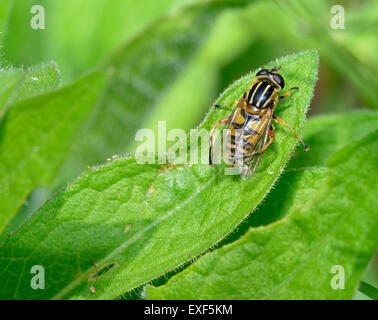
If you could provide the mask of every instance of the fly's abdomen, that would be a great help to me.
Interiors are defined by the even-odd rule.
[[[242,155],[247,155],[252,153],[255,146],[261,137],[264,131],[257,127],[253,123],[247,122],[242,127],[238,128],[234,126],[231,127],[227,137],[227,145],[226,150],[228,158],[230,162],[234,162],[239,159],[242,160]]]

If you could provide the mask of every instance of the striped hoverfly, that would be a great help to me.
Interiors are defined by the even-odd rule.
[[[257,168],[264,152],[271,144],[274,140],[275,136],[274,129],[271,123],[272,119],[277,122],[287,127],[297,138],[303,145],[306,151],[310,150],[298,135],[285,121],[273,114],[278,101],[283,99],[290,95],[293,90],[300,89],[297,87],[292,87],[284,95],[278,95],[279,91],[283,89],[285,85],[284,79],[279,72],[279,68],[275,67],[271,69],[262,69],[257,73],[250,86],[239,101],[235,101],[229,105],[213,105],[217,108],[228,108],[236,104],[236,106],[231,115],[219,121],[215,124],[210,132],[209,141],[209,160],[210,166],[213,162],[213,136],[216,128],[221,125],[227,125],[228,129],[226,147],[226,155],[228,164],[232,166],[240,165],[242,177],[247,177],[253,174]]]

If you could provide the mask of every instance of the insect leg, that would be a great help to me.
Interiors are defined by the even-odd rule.
[[[251,157],[256,155],[259,154],[263,153],[271,144],[274,140],[275,136],[274,130],[272,126],[270,126],[269,133],[268,132],[269,140],[259,151],[254,152],[250,154],[243,155],[243,158]]]
[[[216,108],[230,108],[232,107],[240,101],[237,100],[227,105],[220,105],[214,104],[213,107]]]
[[[278,122],[287,127],[297,138],[303,145],[306,151],[309,151],[309,148],[298,135],[285,121],[274,115],[273,114],[273,119],[277,122]]]
[[[278,97],[279,100],[281,100],[290,95],[292,90],[297,90],[300,88],[296,86],[297,87],[293,87],[288,90],[289,91],[284,94]]]
[[[224,118],[217,122],[213,127],[210,132],[209,137],[209,164],[212,165],[212,139],[215,129],[220,125],[225,124],[230,122],[231,118],[231,116]]]

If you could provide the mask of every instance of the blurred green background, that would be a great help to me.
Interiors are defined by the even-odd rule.
[[[320,59],[319,78],[309,116],[346,112],[356,109],[376,109],[378,105],[377,99],[378,45],[377,35],[378,25],[378,1],[289,0],[285,1],[251,1],[243,8],[225,10],[210,23],[206,35],[206,40],[190,59],[184,70],[171,87],[162,94],[158,104],[146,117],[145,126],[156,130],[158,120],[167,120],[167,129],[178,128],[188,130],[198,125],[206,111],[219,94],[231,83],[242,75],[278,57],[306,49],[319,49]],[[153,23],[202,0],[5,0],[1,0],[0,19],[4,31],[1,35],[2,48],[1,52],[2,64],[27,67],[48,61],[56,62],[60,71],[63,85],[67,85],[100,66],[119,48],[132,41]],[[59,186],[48,188],[41,188],[34,192],[21,210],[26,217],[44,202]],[[30,10],[33,5],[42,5],[45,10],[46,30],[34,30],[29,26],[32,15]],[[337,4],[345,8],[345,29],[331,29],[330,22],[332,17],[331,8]],[[374,286],[378,287],[378,259],[375,258],[363,279]],[[361,293],[357,293],[355,299],[367,298]],[[60,184],[69,182],[73,178],[68,176]],[[136,146],[125,148],[124,152],[132,150]]]
[[[378,43],[376,35],[378,5],[377,1],[341,1],[305,0],[301,1],[250,1],[251,5],[241,9],[227,10],[218,17],[208,31],[208,39],[182,76],[181,85],[176,85],[171,92],[166,93],[162,108],[156,114],[177,126],[187,129],[196,125],[209,105],[226,86],[243,74],[277,57],[308,48],[319,48],[321,60],[319,80],[311,114],[340,112],[358,108],[377,108],[376,94],[378,61],[377,57]],[[149,24],[163,16],[171,14],[189,4],[202,1],[186,0],[141,0],[137,1],[119,0],[79,0],[56,0],[52,1],[34,0],[16,0],[11,7],[8,28],[4,41],[3,59],[16,66],[28,66],[52,60],[58,64],[64,85],[69,83],[96,67],[117,48],[131,40]],[[45,7],[46,30],[33,30],[30,26],[30,7],[39,3]],[[331,29],[330,22],[333,15],[330,10],[336,3],[345,7],[345,30]],[[186,119],[177,121],[170,111],[177,102],[177,97],[192,110]],[[151,126],[156,121],[153,116]]]

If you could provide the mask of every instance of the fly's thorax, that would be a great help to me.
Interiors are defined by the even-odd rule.
[[[249,91],[246,96],[246,101],[249,107],[253,109],[253,108],[258,109],[263,109],[269,107],[274,107],[275,103],[277,100],[277,95],[280,90],[279,86],[273,82],[269,79],[262,78],[255,82]]]

